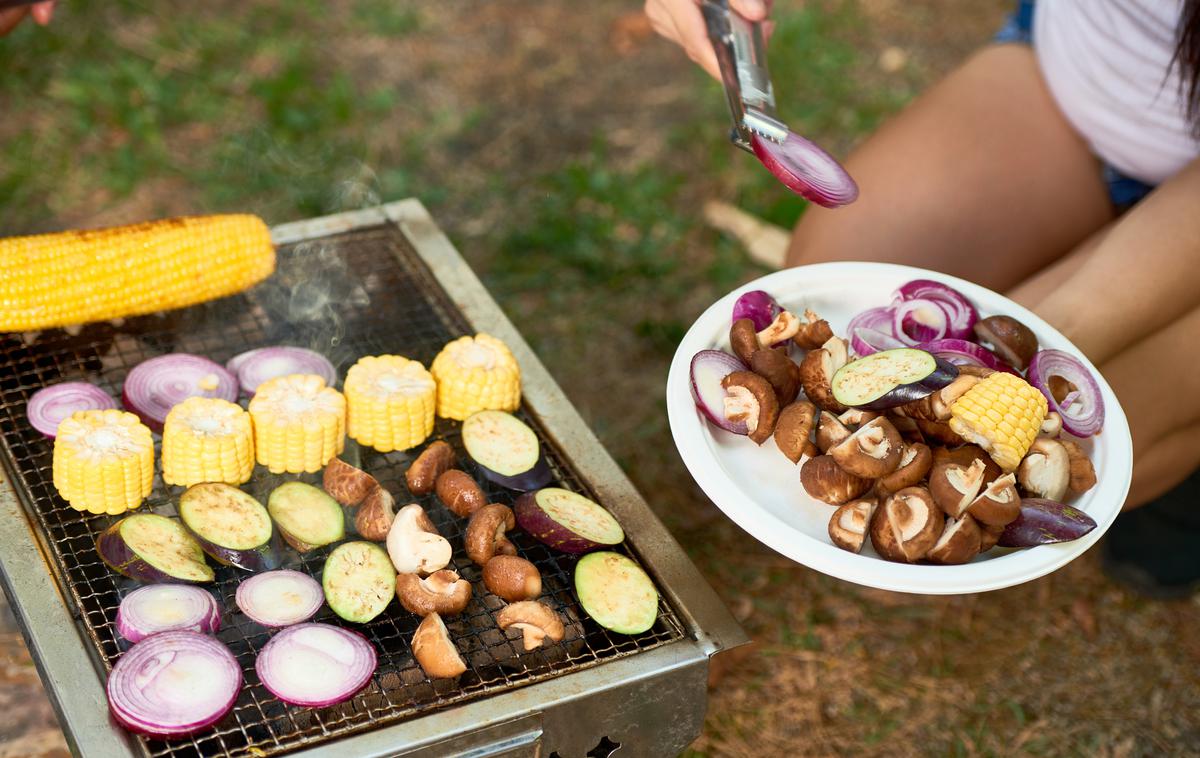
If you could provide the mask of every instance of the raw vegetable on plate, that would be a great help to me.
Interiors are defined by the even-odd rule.
[[[151,431],[132,414],[113,409],[80,411],[59,423],[53,453],[53,482],[59,493],[73,509],[98,514],[119,514],[138,507],[152,491],[154,468],[154,449]]]
[[[422,443],[432,433],[435,417],[436,385],[432,375],[418,362],[396,355],[362,357],[348,371],[344,386],[347,405],[347,434],[359,443],[385,453],[395,450],[406,450]]]
[[[337,372],[326,357],[312,350],[293,346],[271,346],[249,350],[237,355],[225,364],[226,370],[235,375],[242,392],[251,397],[256,393],[258,386],[269,380],[295,374],[313,374],[321,377],[329,387],[337,382]]]
[[[248,408],[253,421],[257,461],[274,473],[316,473],[342,451],[344,446],[346,415],[345,398],[341,393],[327,385],[322,377],[310,374],[294,374],[270,380],[260,385]]]
[[[217,723],[232,709],[242,686],[241,667],[227,647],[212,637],[198,632],[177,630],[154,634],[137,643],[116,662],[106,684],[108,703],[115,720],[124,727],[139,734],[162,739],[177,739],[197,733]]]
[[[65,382],[42,388],[31,396],[27,408],[27,416],[31,426],[51,440],[55,438],[58,424],[78,411],[116,409],[119,405],[105,390],[86,382]]]
[[[235,487],[221,483],[205,483],[192,486],[181,496],[177,508],[181,521],[194,536],[202,549],[219,563],[250,571],[259,571],[270,567],[275,561],[272,520],[266,508],[251,496]]]
[[[168,219],[125,226],[0,239],[0,270],[21,270],[22,276],[0,278],[0,332],[29,331],[156,312],[196,304],[239,292],[268,277],[275,269],[275,253],[268,229],[261,219],[248,215],[220,215]]]
[[[237,404],[219,398],[191,397],[173,407],[167,415],[163,428],[162,443],[162,474],[166,484],[188,486],[202,483],[218,482],[236,485],[250,480],[255,462],[254,440],[250,415]]]
[[[136,643],[152,635],[168,631],[185,630],[214,635],[220,628],[220,611],[216,601],[210,593],[193,585],[164,583],[143,586],[126,595],[119,605],[116,620],[116,629],[121,636],[130,642]]]
[[[340,541],[345,535],[345,517],[341,507],[332,497],[314,486],[298,481],[285,483],[274,489],[268,497],[267,510],[284,540],[301,554],[318,547]]]
[[[463,423],[461,433],[465,449],[484,477],[504,487],[519,491],[533,490],[548,484],[553,476],[535,432],[521,420],[506,412],[494,410],[484,410],[471,415]]]
[[[238,396],[237,380],[224,367],[204,357],[185,353],[171,353],[152,358],[140,363],[130,371],[122,386],[123,405],[154,431],[162,431],[167,416],[174,406],[192,397],[218,398],[231,402],[236,401]]]
[[[177,582],[200,583],[212,581],[214,577],[213,569],[205,563],[205,554],[198,543],[179,521],[151,513],[138,513],[125,517],[101,533],[97,539],[97,549],[102,560],[112,569],[123,575],[141,582]]]
[[[369,682],[377,667],[377,657],[374,647],[361,635],[354,631],[320,623],[302,623],[287,628],[275,634],[259,653],[254,669],[261,683],[274,695],[286,703],[303,707],[323,708],[348,700]]]
[[[519,367],[509,348],[499,339],[483,333],[472,336],[464,336],[447,344],[432,362],[430,371],[437,384],[437,416],[462,421],[475,412],[483,410],[514,411],[519,405],[521,392]]]

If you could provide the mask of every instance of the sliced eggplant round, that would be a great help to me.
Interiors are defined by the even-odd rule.
[[[884,410],[921,399],[950,384],[958,375],[958,367],[927,352],[912,348],[899,348],[877,352],[850,362],[836,371],[831,382],[832,395],[837,401],[849,407],[867,410]]]
[[[532,536],[548,546],[566,553],[577,554],[621,543],[624,539],[623,530],[613,515],[597,503],[577,493],[557,487],[549,487],[524,494],[517,499],[513,506],[518,525]]]
[[[103,561],[118,573],[141,582],[171,582],[203,583],[214,580],[214,571],[205,561],[205,554],[198,543],[180,522],[157,514],[141,512],[122,519],[101,533],[97,539],[97,549]]]
[[[382,548],[374,543],[363,541],[355,541],[343,544],[334,549],[327,558],[322,573],[322,586],[327,604],[340,617],[353,623],[366,623],[378,616],[387,606],[395,594],[396,572],[388,555]]]
[[[336,542],[345,537],[345,516],[340,505],[330,496],[314,486],[298,481],[289,481],[274,489],[269,496],[267,509],[285,541],[299,552],[303,553],[318,547]]]
[[[644,570],[628,557],[614,552],[602,551],[588,554],[579,560],[576,566],[574,581],[577,596],[584,611],[600,626],[621,634],[639,634],[650,629],[657,618],[658,596],[655,586]]]
[[[518,491],[535,490],[549,483],[553,477],[535,432],[525,423],[511,414],[502,411],[486,410],[470,415],[462,424],[462,441],[468,455],[486,478],[504,487]]]
[[[274,564],[274,532],[269,512],[256,499],[238,488],[223,483],[205,483],[192,486],[180,498],[178,510],[181,521],[196,538],[203,551],[220,563],[251,571],[265,570]]]

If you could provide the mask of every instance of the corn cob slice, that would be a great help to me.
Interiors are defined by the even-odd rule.
[[[346,408],[344,395],[334,389],[326,386],[323,377],[307,374],[293,374],[269,380],[259,386],[249,404],[249,410],[253,423],[257,463],[268,467],[272,473],[290,473],[317,472],[344,448]]]
[[[1014,472],[1036,438],[1047,411],[1047,400],[1038,390],[1017,376],[1004,372],[996,372],[976,384],[951,405],[949,423],[953,431],[969,442],[974,442],[984,448],[1005,472]]]
[[[119,514],[136,507],[151,493],[154,473],[154,448],[150,430],[133,414],[113,409],[79,411],[60,423],[55,440],[53,456],[53,482],[60,495],[76,510],[100,514]]]
[[[255,461],[252,423],[249,414],[238,405],[219,398],[192,397],[174,406],[165,419],[162,441],[162,457],[163,479],[168,484],[190,486],[194,484],[218,482],[236,485],[249,481]]]
[[[0,332],[33,330],[160,311],[198,303],[238,292],[271,275],[276,263],[268,229],[258,217],[247,215],[223,215],[162,220],[127,226],[0,239]]]
[[[435,414],[436,385],[432,376],[419,362],[395,355],[362,357],[347,373],[344,386],[347,405],[347,430],[350,437],[381,452],[409,449],[423,442],[433,430]]]
[[[464,420],[473,413],[483,410],[514,411],[519,406],[521,390],[519,368],[511,352],[503,342],[487,334],[464,336],[447,344],[434,360],[430,370],[437,383],[437,415],[446,418]]]

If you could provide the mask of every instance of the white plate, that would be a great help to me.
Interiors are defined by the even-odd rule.
[[[962,566],[907,565],[885,561],[876,556],[868,540],[861,555],[833,547],[826,530],[833,508],[808,496],[799,484],[799,469],[780,453],[771,439],[758,448],[745,437],[722,431],[706,421],[694,405],[689,386],[689,364],[695,353],[708,348],[727,349],[733,303],[745,291],[760,289],[772,294],[783,307],[800,314],[808,306],[829,321],[835,333],[844,336],[849,319],[863,309],[890,304],[893,292],[904,282],[918,278],[934,279],[957,289],[972,301],[983,316],[1006,313],[1035,331],[1042,347],[1062,349],[1082,358],[1081,353],[1062,335],[1037,316],[999,294],[957,278],[917,268],[896,265],[854,262],[821,264],[785,270],[756,279],[716,302],[693,324],[676,351],[667,382],[668,417],[675,443],[689,471],[710,499],[744,530],[772,549],[815,570],[859,584],[889,590],[928,594],[953,594],[985,591],[1022,583],[1054,571],[1090,548],[1112,524],[1128,494],[1132,471],[1132,445],[1126,418],[1111,388],[1088,361],[1083,360],[1101,385],[1106,413],[1103,432],[1089,441],[1099,483],[1072,504],[1090,515],[1099,526],[1081,540],[1020,550],[993,549]]]

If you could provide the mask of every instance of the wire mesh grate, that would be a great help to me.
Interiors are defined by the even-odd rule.
[[[428,364],[447,341],[473,331],[396,227],[383,225],[281,247],[277,275],[246,293],[192,308],[85,327],[77,331],[51,330],[35,335],[0,334],[0,407],[6,467],[23,503],[41,529],[65,596],[107,670],[128,646],[115,632],[115,614],[121,598],[138,585],[105,567],[95,549],[96,536],[119,518],[78,513],[58,497],[51,481],[52,444],[29,426],[25,414],[29,395],[47,384],[73,380],[91,381],[118,397],[126,373],[142,360],[167,352],[195,352],[222,362],[243,351],[270,344],[309,346],[328,356],[342,375],[362,355],[398,353]],[[609,633],[585,617],[572,591],[573,557],[556,553],[519,531],[511,535],[520,555],[534,563],[543,576],[543,601],[556,608],[567,630],[562,642],[525,652],[517,634],[499,631],[494,615],[505,603],[484,590],[480,569],[464,556],[465,523],[430,496],[410,497],[403,474],[419,450],[383,454],[348,443],[346,459],[360,464],[395,495],[398,505],[419,501],[454,549],[453,568],[472,583],[475,595],[464,613],[445,622],[469,669],[457,680],[428,680],[411,655],[410,640],[420,620],[394,602],[370,624],[346,624],[325,606],[314,620],[351,627],[365,634],[378,651],[379,669],[365,689],[345,703],[322,709],[290,707],[273,697],[257,679],[253,662],[271,634],[239,612],[233,600],[240,573],[229,567],[218,567],[216,581],[209,586],[223,610],[220,638],[238,658],[246,681],[232,713],[215,726],[189,739],[168,742],[138,738],[138,745],[146,756],[273,755],[368,730],[647,650],[684,637],[683,627],[667,602],[660,600],[659,619],[650,631],[634,637]],[[538,432],[559,485],[594,497],[536,421],[522,411],[517,413]],[[331,546],[301,555],[285,549],[283,565],[317,577]],[[260,468],[245,489],[264,502],[271,489],[290,478],[319,484],[319,475],[292,477],[270,475]],[[143,508],[171,516],[182,488],[168,487],[156,476],[154,492]],[[446,439],[465,461],[457,422],[439,419],[431,440]],[[515,494],[480,480],[490,502],[512,503]]]

